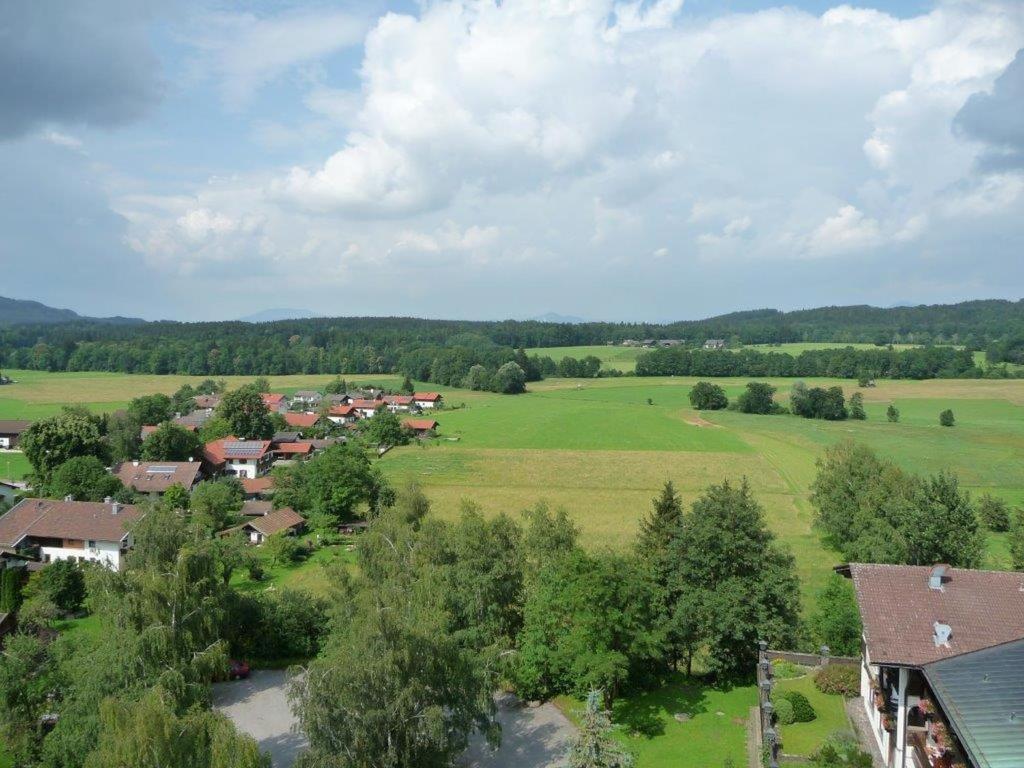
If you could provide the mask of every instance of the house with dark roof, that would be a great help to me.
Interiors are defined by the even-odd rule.
[[[16,448],[22,433],[27,430],[31,423],[30,421],[22,420],[0,420],[0,449],[11,449]]]
[[[302,531],[305,525],[305,519],[289,507],[273,509],[270,502],[250,501],[243,506],[242,512],[248,519],[240,525],[221,532],[219,536],[227,536],[239,531],[243,532],[251,543],[257,545],[262,544],[268,537],[278,533],[283,533],[287,535],[294,535]]]
[[[214,394],[201,394],[195,396],[194,399],[196,409],[203,410],[214,410],[219,406],[222,399],[220,395]]]
[[[1024,574],[952,568],[948,566],[913,566],[853,564],[837,569],[852,578],[863,625],[863,656],[861,668],[861,697],[874,739],[888,768],[919,768],[964,766],[968,768],[1017,768],[1024,765]]]
[[[131,545],[130,524],[142,516],[141,508],[133,505],[124,505],[110,499],[100,503],[65,500],[61,501],[31,498],[22,500],[0,518],[0,548],[36,558],[44,563],[59,560],[99,563],[118,571],[123,565],[125,556]]]
[[[111,472],[119,478],[124,485],[139,493],[155,496],[163,495],[171,485],[178,485],[190,492],[200,479],[201,461],[179,462],[161,462],[129,461],[116,465]]]

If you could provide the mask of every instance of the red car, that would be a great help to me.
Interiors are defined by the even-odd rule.
[[[228,679],[233,680],[248,678],[250,674],[250,667],[246,662],[232,659],[229,662]]]

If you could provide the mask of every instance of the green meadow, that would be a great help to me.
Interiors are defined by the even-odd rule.
[[[382,457],[378,466],[397,483],[415,481],[427,491],[439,516],[455,517],[467,499],[489,514],[516,513],[540,501],[566,509],[581,529],[584,543],[591,547],[621,549],[630,546],[640,520],[663,483],[671,479],[687,501],[693,501],[709,483],[749,481],[774,531],[794,551],[808,603],[837,559],[813,529],[808,493],[818,458],[826,447],[846,438],[862,441],[913,472],[928,473],[948,467],[974,492],[989,492],[1024,505],[1024,380],[883,381],[863,392],[869,419],[864,422],[822,422],[790,416],[751,416],[728,411],[699,413],[689,408],[688,391],[696,379],[623,377],[585,380],[550,379],[530,385],[530,392],[516,397],[462,390],[444,390],[448,407],[435,414],[441,424],[439,439],[396,449]],[[0,418],[37,418],[59,411],[63,404],[83,403],[98,411],[113,411],[138,394],[173,391],[192,377],[12,371],[17,383],[0,388]],[[331,376],[270,377],[275,392],[322,386]],[[29,469],[20,453],[0,453],[0,475],[19,476]],[[990,535],[988,565],[1003,568],[1009,563],[1004,537]],[[397,376],[359,376],[348,379],[398,387]],[[731,398],[739,394],[747,379],[719,379]],[[948,407],[956,414],[956,427],[944,428],[938,425],[938,412]],[[885,408],[894,402],[902,414],[899,424],[886,422]],[[785,403],[793,380],[777,379],[778,399]],[[848,395],[857,390],[851,381],[807,380],[807,384],[842,384]],[[228,386],[236,386],[250,379],[228,378]]]

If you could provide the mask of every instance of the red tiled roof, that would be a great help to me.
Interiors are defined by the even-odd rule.
[[[305,519],[288,506],[280,509],[274,510],[261,517],[254,518],[246,523],[246,527],[250,527],[267,536],[296,527],[304,523]]]
[[[864,626],[864,634],[871,662],[917,666],[1024,638],[1024,574],[1019,573],[947,568],[942,591],[929,588],[930,566],[908,566],[865,564],[851,564],[850,569]],[[948,647],[934,644],[934,622],[948,625],[952,630]]]
[[[133,505],[117,505],[118,511],[114,513],[115,505],[107,503],[57,501],[44,499],[24,499],[0,518],[0,545],[10,547],[15,545],[26,536],[107,541],[118,542],[126,535],[127,524],[143,516],[140,508]]]
[[[284,394],[274,393],[263,393],[261,397],[265,405],[269,407],[281,405],[286,399]]]
[[[158,429],[158,425],[143,425],[141,428],[141,436],[143,440]]]
[[[413,395],[415,401],[435,401],[441,399],[442,395],[436,392],[418,392]]]
[[[197,408],[204,409],[210,409],[218,407],[221,401],[221,397],[218,395],[197,395],[193,398]]]
[[[290,443],[282,443],[278,444],[275,450],[279,453],[285,454],[304,455],[310,453],[313,448],[312,444],[308,442],[292,442]]]
[[[162,493],[172,485],[177,484],[188,490],[195,484],[202,463],[194,461],[192,462],[124,462],[114,467],[112,473],[119,478],[124,485],[142,493]]]
[[[304,413],[296,413],[290,412],[284,414],[284,418],[288,425],[296,427],[305,428],[314,426],[321,418],[319,414],[314,413],[310,414]]]
[[[352,401],[351,407],[358,409],[369,410],[374,410],[383,406],[383,401],[377,400],[357,399]]]
[[[405,426],[415,431],[427,431],[436,429],[438,425],[437,420],[427,419],[407,419],[402,422]]]
[[[355,407],[352,405],[335,405],[329,409],[328,415],[333,416],[347,416],[352,415],[355,411]]]
[[[414,401],[414,397],[409,395],[388,395],[383,398],[384,402],[395,405],[411,405]]]
[[[273,489],[274,483],[272,476],[265,476],[263,477],[252,478],[242,477],[240,481],[246,494],[259,494]]]

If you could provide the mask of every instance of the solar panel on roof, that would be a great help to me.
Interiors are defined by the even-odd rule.
[[[150,466],[147,471],[151,474],[172,474],[176,472],[176,468],[167,466]]]
[[[262,442],[256,441],[239,441],[237,442],[225,442],[224,447],[225,455],[231,455],[239,457],[258,456],[264,452],[264,446]]]

